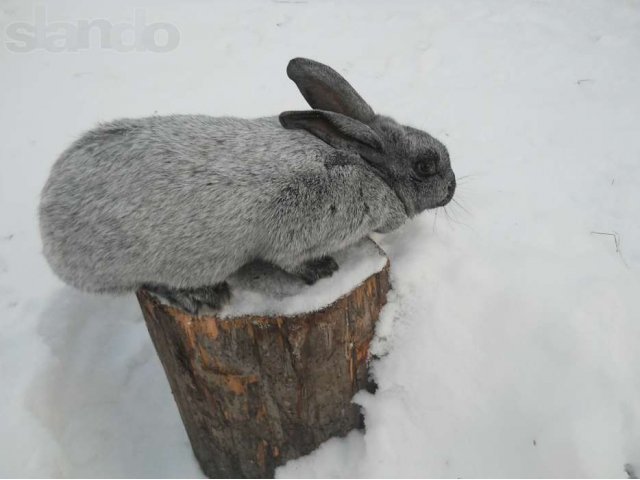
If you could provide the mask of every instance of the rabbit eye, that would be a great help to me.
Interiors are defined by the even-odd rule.
[[[437,172],[438,156],[434,153],[432,153],[417,159],[414,165],[414,170],[417,175],[422,178],[426,178],[435,175]]]

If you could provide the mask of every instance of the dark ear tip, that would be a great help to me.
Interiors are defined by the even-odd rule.
[[[289,129],[293,128],[291,122],[293,111],[285,111],[279,114],[279,121],[282,127]]]
[[[287,74],[289,78],[293,79],[294,76],[298,75],[305,66],[307,67],[316,63],[312,60],[302,57],[295,57],[288,62],[287,69]]]
[[[282,112],[279,116],[279,121],[282,127],[286,128],[287,126],[286,113],[288,112]]]

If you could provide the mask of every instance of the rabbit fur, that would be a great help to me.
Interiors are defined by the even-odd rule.
[[[175,115],[119,120],[99,125],[72,144],[55,163],[42,192],[39,215],[44,254],[55,273],[66,283],[89,292],[123,293],[147,286],[195,314],[203,306],[219,308],[230,295],[224,281],[242,266],[255,260],[270,262],[310,283],[338,269],[329,255],[373,233],[393,230],[421,211],[448,203],[456,186],[446,147],[424,132],[400,125],[390,118],[377,115],[335,70],[312,60],[297,58],[290,62],[287,71],[314,110],[282,113],[279,117],[248,119],[199,115]]]

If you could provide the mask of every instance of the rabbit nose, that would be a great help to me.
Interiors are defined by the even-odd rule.
[[[455,191],[456,185],[455,177],[453,177],[449,182],[447,185],[447,193],[446,197],[442,200],[438,206],[444,206],[450,202],[453,197]]]
[[[451,179],[447,187],[447,196],[448,198],[452,198],[456,188],[456,181],[454,177],[453,179]]]

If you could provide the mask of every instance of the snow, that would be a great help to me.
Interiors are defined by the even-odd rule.
[[[289,57],[305,56],[327,62],[346,75],[376,110],[433,133],[447,143],[460,183],[455,202],[445,211],[423,213],[396,232],[375,238],[390,256],[393,291],[382,314],[374,349],[381,358],[371,365],[380,390],[355,396],[366,412],[366,433],[355,432],[279,469],[278,476],[625,477],[625,465],[640,470],[640,221],[640,92],[640,2],[451,0],[380,2],[180,2],[140,0],[147,22],[172,22],[181,33],[179,48],[166,53],[122,52],[94,47],[84,51],[12,53],[0,45],[0,163],[0,380],[0,476],[201,476],[134,296],[109,298],[78,293],[57,281],[43,259],[35,214],[40,190],[57,155],[84,130],[98,122],[120,117],[175,113],[258,116],[304,107],[302,98],[283,72]],[[43,2],[49,22],[104,18],[114,22],[131,21],[135,13],[129,1],[85,2]],[[35,2],[7,0],[0,5],[0,31],[14,21],[33,21]]]
[[[308,286],[299,279],[267,264],[250,264],[231,277],[229,281],[233,294],[231,301],[218,315],[224,319],[244,315],[259,315],[263,316],[284,315],[294,315],[317,311],[333,303],[351,291],[371,276],[382,270],[388,261],[381,249],[371,239],[365,239],[345,249],[334,253],[332,257],[340,268],[329,277],[318,280],[315,284]]]

